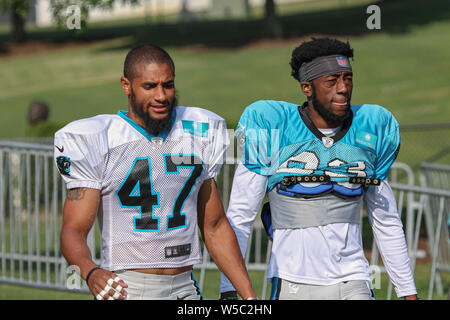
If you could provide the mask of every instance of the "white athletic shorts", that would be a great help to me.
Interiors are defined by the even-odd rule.
[[[125,289],[127,292],[127,300],[202,300],[203,298],[197,283],[191,271],[189,271],[176,275],[161,275],[140,273],[128,270],[120,270],[113,272],[116,274],[129,286]]]
[[[276,300],[375,300],[375,296],[370,282],[362,280],[354,280],[342,282],[332,285],[314,285],[295,283],[279,278],[272,278],[272,290],[271,299]]]

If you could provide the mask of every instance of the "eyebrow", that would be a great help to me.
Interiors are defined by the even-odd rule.
[[[143,85],[157,85],[159,82],[146,81],[141,84]],[[167,81],[161,82],[164,84],[170,83],[175,81],[172,79]]]

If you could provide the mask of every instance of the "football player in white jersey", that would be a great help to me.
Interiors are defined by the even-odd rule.
[[[69,263],[78,267],[92,294],[99,300],[128,299],[203,299],[192,274],[193,265],[202,263],[201,247],[198,234],[198,227],[209,252],[217,265],[230,279],[243,299],[255,298],[235,235],[225,215],[215,181],[220,170],[229,141],[224,120],[212,112],[198,108],[177,106],[175,86],[175,66],[167,52],[155,45],[142,45],[131,50],[126,57],[121,85],[123,91],[128,97],[128,109],[114,114],[97,116],[72,122],[55,134],[55,156],[56,164],[69,189],[63,212],[63,225],[61,233],[61,251]],[[85,240],[97,216],[102,234],[102,251],[104,259],[99,267],[93,260]]]
[[[270,203],[263,206],[262,215],[265,226],[273,240],[268,276],[272,281],[271,299],[314,299],[318,300],[329,299],[374,299],[370,278],[369,266],[362,247],[360,220],[361,205],[364,201],[377,244],[387,271],[398,296],[416,300],[417,296],[402,225],[393,193],[387,180],[388,172],[398,153],[400,142],[398,123],[390,112],[381,106],[365,104],[350,105],[353,86],[353,74],[349,59],[353,57],[353,50],[348,43],[326,38],[306,41],[293,51],[291,63],[292,73],[308,100],[302,105],[280,101],[258,101],[247,107],[241,117],[236,134],[242,153],[242,160],[235,173],[227,215],[237,235],[243,254],[245,254],[252,225],[267,192]],[[234,288],[222,274],[221,297],[225,299],[235,296]]]

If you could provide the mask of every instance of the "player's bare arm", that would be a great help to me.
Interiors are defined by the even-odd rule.
[[[118,277],[113,273],[103,269],[96,269],[91,272],[89,272],[98,266],[92,259],[86,240],[88,234],[94,223],[98,209],[100,198],[100,191],[95,189],[87,188],[75,188],[69,190],[65,202],[63,212],[63,224],[61,232],[61,251],[69,264],[79,266],[82,279],[86,279],[89,273],[89,278],[87,284],[92,294],[96,296],[105,288],[107,283],[110,278]],[[109,285],[113,288],[106,293],[103,298],[107,299],[115,294],[115,290],[119,285],[124,288],[128,287],[122,280]],[[121,295],[116,295],[117,299],[123,300],[126,295],[126,290],[119,287]]]
[[[67,197],[66,199],[70,201],[82,200],[85,196],[86,190],[89,188],[73,188],[75,189],[70,189],[67,195]]]
[[[214,179],[208,179],[203,184],[199,192],[198,199],[198,224],[209,253],[220,270],[226,275],[243,299],[245,299],[256,296],[250,282],[243,258],[242,257],[236,237],[226,217],[218,191]]]

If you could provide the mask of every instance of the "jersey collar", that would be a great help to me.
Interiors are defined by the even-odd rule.
[[[298,107],[299,113],[303,121],[309,130],[320,140],[324,137],[326,137],[314,124],[310,118],[308,116],[305,110],[308,104],[308,102],[304,102],[304,104]],[[332,138],[333,138],[334,142],[336,142],[343,138],[349,130],[352,123],[353,117],[353,111],[350,116],[347,120],[346,119],[342,125],[341,130],[336,133]]]
[[[133,120],[127,116],[128,111],[124,110],[119,110],[117,114],[141,134],[148,140],[151,142],[153,142],[152,138],[156,138],[157,137],[162,138],[164,142],[172,129],[175,122],[176,116],[176,107],[174,107],[171,117],[171,123],[169,129],[166,129],[159,133],[159,135],[153,135],[149,133],[149,132],[139,125]]]

